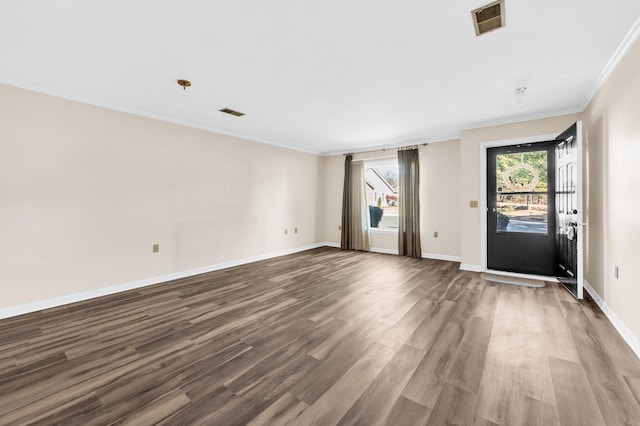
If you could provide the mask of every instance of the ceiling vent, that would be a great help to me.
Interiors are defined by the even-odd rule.
[[[478,36],[497,29],[506,26],[506,23],[504,11],[504,0],[499,0],[472,11],[471,13],[474,24],[476,35]]]
[[[219,110],[221,112],[235,116],[240,117],[245,115],[244,113],[240,112],[228,108],[224,108]]]

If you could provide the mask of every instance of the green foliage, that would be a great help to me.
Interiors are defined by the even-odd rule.
[[[532,152],[501,154],[496,156],[496,182],[497,188],[502,188],[504,192],[510,192],[510,189],[504,187],[503,178],[503,173],[512,166],[523,163],[531,165],[537,172],[539,176],[539,181],[533,191],[546,192],[548,188],[547,183],[547,151],[532,151]],[[513,182],[521,185],[530,182],[533,177],[531,171],[521,168],[511,173],[510,177]]]

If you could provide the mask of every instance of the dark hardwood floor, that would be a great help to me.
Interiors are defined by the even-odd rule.
[[[0,424],[67,424],[90,425],[120,424],[223,425],[241,424],[482,425],[640,425],[640,362],[594,304],[576,301],[556,284],[537,289],[486,282],[476,273],[459,271],[456,263],[322,248],[0,321]]]

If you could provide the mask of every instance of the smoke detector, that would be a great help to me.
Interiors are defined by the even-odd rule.
[[[520,87],[515,90],[514,97],[514,104],[519,107],[524,105],[527,93],[527,88],[525,87]]]

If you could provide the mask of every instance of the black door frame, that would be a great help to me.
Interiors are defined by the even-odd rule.
[[[480,143],[480,172],[479,176],[480,184],[480,199],[478,205],[480,209],[480,222],[479,224],[481,232],[480,241],[480,251],[481,257],[478,272],[487,272],[509,276],[516,276],[530,278],[544,278],[555,279],[555,276],[540,276],[533,274],[528,274],[491,270],[487,268],[487,176],[487,155],[488,149],[492,148],[525,144],[530,144],[542,141],[550,141],[555,139],[559,135],[555,133],[532,136],[489,141]],[[472,265],[464,265],[467,266],[472,268]]]
[[[487,184],[486,179],[487,149],[494,147],[516,145],[548,140],[552,140],[559,136],[558,133],[544,134],[536,136],[489,141],[480,143],[480,171],[479,175],[480,183],[480,197],[479,202],[470,201],[469,207],[480,207],[480,263],[477,267],[473,264],[463,264],[464,269],[481,272],[486,271],[498,274],[516,276],[521,276],[531,278],[536,278],[537,276],[529,274],[523,274],[489,270],[487,267],[487,254],[486,250],[487,234],[487,209],[486,200]],[[583,206],[582,189],[583,185],[582,172],[582,159],[583,155],[582,148],[582,122],[578,120],[576,134],[579,139],[578,144],[578,163],[579,168],[578,173],[578,218],[578,281],[577,298],[582,300],[584,286],[588,288],[588,283],[584,282],[584,261],[583,257],[584,253],[584,228],[587,224],[583,222]],[[556,276],[548,277],[544,276],[539,278],[547,278],[556,279]]]

